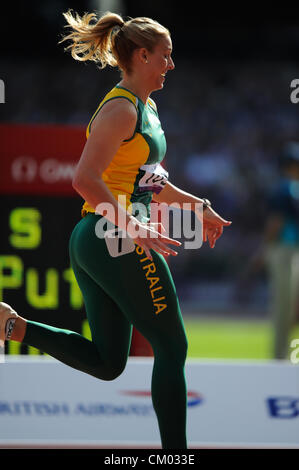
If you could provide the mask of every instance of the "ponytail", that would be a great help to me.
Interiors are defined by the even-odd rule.
[[[135,49],[144,47],[152,52],[158,41],[165,35],[170,35],[169,30],[152,19],[144,17],[133,18],[125,22],[121,16],[108,11],[98,19],[94,13],[85,13],[81,18],[76,12],[74,17],[69,9],[67,13],[62,13],[68,23],[65,27],[69,28],[73,31],[63,37],[59,44],[69,39],[72,43],[66,47],[65,50],[70,50],[72,56],[75,60],[82,61],[93,61],[98,63],[102,69],[108,65],[113,67],[117,66],[128,73],[131,73],[131,63],[132,55]]]
[[[68,10],[69,11],[63,14],[68,24],[65,27],[71,28],[73,32],[63,37],[60,43],[70,39],[73,42],[65,48],[65,51],[70,50],[72,56],[75,60],[82,61],[93,61],[99,63],[103,69],[106,65],[117,66],[117,61],[111,51],[112,47],[111,40],[113,29],[120,28],[124,25],[124,21],[119,15],[109,12],[105,13],[98,21],[94,13],[85,13],[81,18],[76,12],[74,17],[72,11]]]

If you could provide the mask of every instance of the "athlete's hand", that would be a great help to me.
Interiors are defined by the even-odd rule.
[[[131,217],[131,220],[128,226],[127,231],[130,237],[134,239],[135,243],[136,243],[143,248],[148,258],[152,260],[152,256],[150,250],[152,249],[160,253],[165,256],[172,255],[176,256],[178,253],[167,245],[170,244],[177,246],[181,246],[181,242],[178,241],[165,236],[161,233],[166,231],[161,223],[142,223],[135,218],[136,217]]]
[[[207,207],[203,212],[196,210],[195,209],[195,213],[199,219],[203,222],[203,242],[209,241],[210,248],[214,248],[215,244],[217,240],[221,236],[223,232],[223,228],[226,226],[230,226],[232,222],[228,221],[223,218],[211,207]]]

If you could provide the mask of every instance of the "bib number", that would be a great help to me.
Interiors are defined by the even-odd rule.
[[[106,244],[109,254],[113,257],[117,257],[133,252],[135,249],[135,245],[133,240],[128,236],[127,237],[125,232],[117,228],[110,230],[106,231],[104,236]]]
[[[168,179],[168,172],[159,164],[154,164],[150,165],[144,165],[140,167],[140,170],[143,170],[145,173],[139,182],[139,192],[147,191],[151,191],[157,194],[164,188]]]

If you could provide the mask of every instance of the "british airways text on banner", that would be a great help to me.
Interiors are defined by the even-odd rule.
[[[270,416],[274,418],[286,419],[299,418],[299,397],[280,396],[278,397],[270,397],[265,401],[267,401],[268,409]]]
[[[73,405],[61,402],[47,402],[27,401],[0,401],[0,415],[19,416],[62,416],[83,415],[87,417],[98,416],[100,415],[105,416],[121,415],[151,416],[154,412],[151,402],[141,403],[136,402],[132,403],[103,403],[97,402],[77,403]],[[199,392],[190,391],[188,394],[188,406],[193,407],[202,403],[203,399]],[[128,391],[120,391],[121,394],[138,398],[142,397],[151,398],[151,391]]]

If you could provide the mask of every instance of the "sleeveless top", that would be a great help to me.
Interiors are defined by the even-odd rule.
[[[91,124],[105,103],[117,98],[123,98],[129,100],[135,107],[137,111],[137,124],[133,135],[130,139],[124,140],[108,166],[102,174],[102,179],[118,202],[130,213],[136,217],[142,222],[148,222],[150,218],[150,204],[152,200],[153,193],[159,193],[166,184],[168,177],[168,172],[160,165],[166,153],[166,142],[154,101],[149,98],[145,105],[135,94],[117,84],[104,98],[99,105],[87,126],[86,137],[89,138]],[[89,212],[96,212],[85,200],[82,210],[83,217]]]

